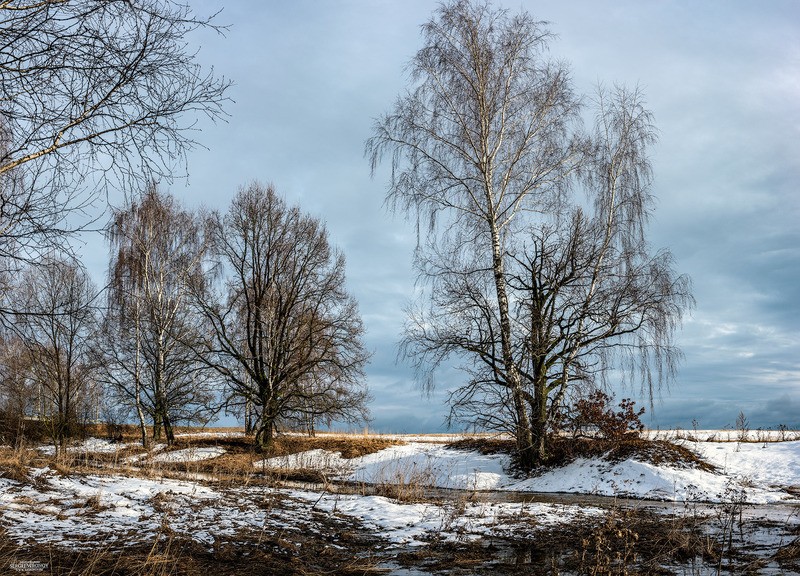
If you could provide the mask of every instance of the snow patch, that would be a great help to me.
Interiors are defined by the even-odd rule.
[[[224,448],[218,447],[192,447],[190,448],[160,453],[150,458],[150,462],[164,463],[185,462],[195,462],[215,458],[227,452]]]
[[[787,489],[800,485],[800,441],[772,443],[700,442],[676,441],[694,450],[705,460],[717,468],[717,472],[664,465],[658,466],[632,458],[619,462],[579,458],[567,465],[527,478],[516,478],[509,472],[510,458],[503,454],[484,455],[477,452],[451,449],[442,444],[412,442],[387,448],[375,453],[352,459],[341,458],[340,454],[317,450],[256,462],[256,467],[291,469],[302,468],[318,469],[350,482],[377,485],[400,484],[424,487],[477,491],[494,490],[500,491],[586,494],[684,502],[690,501],[723,502],[730,498],[732,491],[750,503],[763,504],[798,500]]]

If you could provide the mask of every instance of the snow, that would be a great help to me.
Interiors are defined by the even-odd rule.
[[[212,547],[216,539],[235,536],[240,531],[260,532],[264,530],[316,531],[309,503],[302,499],[290,500],[287,492],[263,487],[244,487],[221,490],[209,488],[198,482],[123,476],[70,475],[62,476],[49,469],[39,469],[35,482],[24,484],[0,477],[0,525],[7,530],[7,536],[17,542],[57,543],[77,549],[116,542],[147,541],[163,533],[166,529]]]
[[[449,449],[442,445],[433,445],[413,442],[405,445],[393,446],[379,452],[354,459],[353,470],[346,479],[352,482],[374,484],[388,484],[400,482],[407,484],[417,483],[441,488],[469,490],[487,490],[499,488],[507,475],[503,470],[508,467],[507,457],[484,456],[476,452],[467,452]]]
[[[500,536],[506,533],[517,533],[526,526],[536,526],[540,527],[573,521],[578,518],[602,514],[602,510],[596,507],[545,503],[470,502],[458,501],[447,503],[403,503],[381,496],[333,495],[328,494],[321,496],[313,492],[294,492],[293,496],[314,503],[316,508],[332,513],[344,514],[359,519],[366,529],[380,534],[392,544],[418,546],[435,539],[446,541],[475,540],[488,535]]]
[[[518,532],[522,526],[543,526],[599,513],[601,509],[574,505],[493,503],[489,502],[405,503],[378,496],[338,495],[255,487],[213,489],[194,482],[121,476],[62,476],[49,469],[40,469],[36,482],[27,485],[0,477],[0,522],[8,531],[8,536],[18,542],[57,543],[79,548],[94,544],[157,537],[167,524],[170,530],[212,547],[216,538],[235,535],[239,530],[262,531],[266,529],[316,531],[313,514],[356,518],[391,544],[419,546],[435,538],[447,541],[476,539],[486,535]]]
[[[257,467],[278,468],[313,468],[336,474],[339,479],[352,483],[377,485],[402,484],[424,487],[480,491],[488,490],[542,493],[572,493],[681,502],[695,501],[721,502],[731,497],[732,489],[749,503],[760,504],[799,501],[787,489],[800,487],[800,441],[757,443],[680,441],[718,469],[714,472],[693,468],[664,465],[658,466],[632,458],[614,463],[599,459],[577,459],[569,464],[529,478],[516,478],[509,472],[510,458],[504,455],[484,455],[477,452],[451,449],[442,444],[412,442],[353,459],[344,459],[337,453],[316,450],[255,463]]]
[[[694,442],[745,442],[749,443],[766,442],[783,442],[800,440],[800,431],[792,430],[765,430],[761,429],[751,430],[738,430],[734,429],[716,430],[701,429],[695,430],[675,429],[673,430],[649,430],[644,432],[645,436],[651,439],[684,440],[690,440]]]
[[[267,459],[263,461],[254,463],[255,468],[284,469],[294,470],[299,469],[313,469],[328,473],[340,473],[347,469],[349,465],[347,460],[342,458],[340,452],[332,452],[320,449],[315,449],[309,451]]]
[[[378,452],[351,459],[343,459],[340,454],[318,449],[282,457],[271,458],[254,464],[256,468],[286,469],[309,468],[337,474],[340,479],[358,484],[413,484],[450,489],[473,490],[489,490],[499,488],[506,475],[503,469],[508,466],[507,459],[483,456],[476,453],[467,453],[446,448],[444,444],[413,442],[403,445],[392,446]]]
[[[421,546],[433,540],[448,541],[473,540],[488,536],[517,535],[603,513],[601,508],[581,503],[516,502],[510,493],[507,499],[481,491],[536,493],[541,492],[587,494],[684,502],[730,502],[734,499],[767,506],[779,517],[798,503],[796,488],[800,486],[800,441],[773,443],[703,442],[679,440],[717,468],[712,472],[688,467],[658,466],[632,458],[619,462],[580,458],[565,466],[526,478],[515,477],[509,470],[510,457],[449,448],[442,442],[411,442],[350,460],[338,453],[316,450],[263,461],[255,465],[273,468],[318,468],[355,485],[396,485],[457,490],[443,500],[408,503],[378,495],[325,493],[258,486],[208,486],[198,481],[159,479],[124,475],[60,474],[47,467],[29,469],[27,482],[0,477],[0,525],[16,543],[33,541],[78,547],[156,537],[168,528],[211,548],[216,539],[236,536],[241,531],[319,531],[319,514],[330,520],[352,518],[394,547]],[[220,456],[225,450],[218,447],[198,447],[172,451],[161,450],[150,459],[165,462],[192,461]],[[101,442],[86,442],[84,447],[108,448]]]
[[[160,453],[150,458],[150,462],[168,463],[181,462],[195,462],[215,458],[225,453],[226,449],[219,447],[189,447],[191,448]]]
[[[550,470],[529,478],[518,478],[509,473],[510,461],[506,455],[485,455],[475,452],[447,448],[443,440],[422,442],[411,441],[354,459],[341,458],[341,454],[318,449],[255,463],[255,468],[286,469],[308,468],[321,471],[330,476],[352,483],[377,485],[398,484],[475,491],[493,490],[521,492],[574,493],[662,500],[719,502],[727,498],[732,488],[743,492],[748,502],[759,504],[798,500],[786,489],[793,489],[794,494],[800,486],[800,440],[781,442],[736,442],[728,438],[738,438],[737,431],[697,431],[693,438],[723,438],[723,441],[697,441],[678,439],[673,440],[694,451],[703,459],[716,468],[716,472],[662,465],[657,466],[631,458],[622,462],[578,459],[564,467]],[[218,457],[226,452],[224,448],[211,446],[168,451],[161,444],[150,453],[149,462],[195,462]],[[105,440],[91,438],[67,449],[72,452],[111,453],[132,445],[111,443]],[[134,463],[142,456],[131,456],[126,463]],[[758,431],[750,436],[766,437],[766,433]]]
[[[725,474],[747,484],[753,484],[766,487],[775,487],[800,486],[800,441],[760,443],[691,442],[683,441],[685,446],[695,451],[706,461],[715,466]]]
[[[225,453],[225,449],[220,447],[194,447],[166,452],[167,444],[157,444],[151,447],[149,461],[157,463],[194,462],[215,458]],[[78,454],[97,453],[112,454],[131,447],[140,447],[139,443],[116,443],[96,438],[89,438],[81,442],[67,447],[67,453]],[[121,461],[126,464],[133,464],[148,457],[148,453],[143,452],[140,454],[136,454],[125,458]],[[37,449],[43,454],[51,456],[55,454],[54,446],[42,446]],[[220,435],[208,433],[208,435],[198,434],[193,434],[190,436],[211,437],[220,437]],[[221,436],[228,437],[236,433],[226,433]]]
[[[0,486],[0,511],[10,536],[19,541],[30,539],[41,542],[80,543],[88,538],[112,541],[132,531],[145,535],[154,535],[160,527],[161,516],[155,509],[154,500],[158,496],[186,501],[214,501],[220,495],[205,486],[193,483],[120,476],[61,476],[48,469],[39,469],[36,474],[37,484],[24,485],[6,479]]]
[[[112,442],[104,439],[94,438],[89,438],[81,442],[67,447],[66,449],[68,453],[78,454],[91,453],[100,453],[113,454],[126,448],[139,445],[138,444],[118,443]],[[55,455],[55,448],[51,445],[38,447],[38,450],[45,455]]]

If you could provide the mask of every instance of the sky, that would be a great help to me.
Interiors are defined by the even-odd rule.
[[[589,95],[598,84],[640,86],[660,132],[659,143],[651,150],[657,204],[648,234],[652,247],[672,250],[677,271],[691,276],[697,305],[676,338],[685,355],[675,382],[658,396],[643,421],[653,428],[733,427],[741,410],[752,427],[800,426],[800,93],[800,3],[790,0],[757,3],[744,0],[670,1],[608,0],[496,2],[512,11],[526,10],[557,34],[550,46],[551,55],[570,64],[576,90]],[[268,0],[256,1],[192,0],[192,8],[202,16],[222,10],[214,21],[229,27],[223,36],[206,30],[195,34],[199,61],[232,81],[227,123],[200,122],[195,137],[200,146],[187,156],[188,178],[171,183],[169,191],[190,206],[225,210],[238,188],[255,180],[273,184],[286,199],[326,222],[330,238],[346,254],[348,288],[358,300],[366,329],[365,344],[374,353],[366,374],[373,396],[371,429],[388,432],[435,432],[443,429],[447,387],[458,384],[461,373],[446,371],[433,395],[425,396],[415,384],[411,367],[396,358],[406,305],[414,292],[412,254],[416,241],[414,223],[388,211],[383,204],[390,174],[384,165],[372,176],[363,149],[374,122],[409,85],[403,68],[421,46],[420,25],[429,19],[437,3],[419,0]],[[97,239],[84,247],[89,268],[102,275],[104,254]],[[647,406],[647,400],[635,389],[614,391]]]

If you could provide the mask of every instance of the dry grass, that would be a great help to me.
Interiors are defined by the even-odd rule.
[[[330,436],[326,435],[314,437],[290,435],[277,437],[272,448],[267,455],[269,457],[284,456],[316,449],[321,449],[331,452],[339,452],[343,458],[350,459],[378,452],[389,447],[404,444],[399,440],[395,439],[363,435],[342,435]]]
[[[446,446],[452,449],[478,452],[484,455],[503,454],[513,454],[516,449],[516,445],[515,441],[511,439],[498,438],[488,437],[490,438],[471,437],[452,442]]]
[[[791,570],[800,574],[800,538],[797,538],[789,543],[779,548],[773,558],[778,562],[782,569],[787,570],[788,574]]]
[[[133,424],[117,424],[93,423],[85,425],[85,435],[120,442],[133,443],[141,441],[141,433],[139,427]],[[192,426],[179,426],[174,428],[174,433],[178,436],[195,434],[199,435],[212,434],[243,434],[243,429],[240,427],[217,427],[211,428]],[[148,427],[148,434],[152,433],[152,429]]]
[[[181,434],[166,451],[173,451],[191,448],[220,447],[226,451],[222,455],[205,460],[178,462],[161,462],[153,460],[153,456],[164,451],[146,453],[138,443],[138,428],[127,425],[117,427],[123,430],[118,450],[111,452],[93,452],[89,450],[69,450],[54,456],[47,456],[33,449],[0,448],[0,476],[24,480],[29,466],[49,467],[64,476],[73,473],[92,473],[111,474],[123,471],[127,474],[145,476],[179,474],[201,474],[223,483],[247,483],[255,481],[255,477],[265,471],[253,464],[266,458],[284,456],[316,449],[338,452],[345,458],[353,458],[373,453],[404,442],[396,439],[353,434],[326,435],[311,437],[291,434],[278,436],[269,451],[263,452],[253,445],[253,438],[240,435],[218,436],[213,433],[237,432],[237,429],[216,429],[212,431],[199,429],[181,429]],[[325,480],[318,471],[310,470],[276,471],[266,474],[268,481],[291,480],[318,482]],[[102,437],[104,426],[96,425],[88,430],[96,437]],[[131,456],[144,456],[137,462],[126,462]]]
[[[669,517],[648,511],[611,509],[599,517],[582,517],[571,523],[548,527],[537,526],[533,517],[529,530],[521,526],[505,537],[477,542],[433,542],[426,547],[398,555],[400,562],[409,567],[424,566],[428,571],[455,574],[493,575],[497,574],[526,576],[558,574],[615,575],[663,575],[672,573],[666,566],[684,567],[694,565],[714,566],[721,552],[720,544],[703,532],[701,519],[690,515]]]
[[[361,435],[312,437],[291,435],[283,435],[276,438],[270,450],[264,453],[252,444],[252,438],[242,437],[178,437],[170,450],[207,447],[220,447],[225,449],[225,454],[209,459],[193,462],[154,463],[146,465],[153,471],[166,471],[173,470],[189,473],[197,473],[210,475],[222,481],[250,481],[255,473],[265,472],[271,480],[289,480],[315,482],[322,482],[326,480],[322,472],[314,470],[301,469],[293,470],[262,470],[254,464],[267,458],[286,456],[317,449],[341,453],[343,458],[353,458],[377,452],[390,446],[400,444],[398,440],[370,437]]]
[[[28,476],[28,470],[32,463],[35,454],[25,449],[13,449],[4,447],[0,449],[0,477],[8,478],[17,481],[26,481]]]
[[[363,492],[386,497],[404,503],[418,503],[430,500],[428,493],[435,483],[434,478],[431,471],[423,468],[419,469],[414,468],[405,470],[394,470],[392,473],[381,475],[368,490],[362,490]]]

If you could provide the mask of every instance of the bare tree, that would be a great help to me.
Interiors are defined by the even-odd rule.
[[[0,342],[0,437],[5,444],[11,443],[16,444],[26,437],[26,420],[39,413],[44,411],[37,406],[40,397],[37,393],[37,387],[31,377],[30,357],[24,344],[18,336],[9,331]]]
[[[93,201],[94,193],[110,182],[131,187],[131,180],[141,183],[154,177],[171,178],[175,164],[193,144],[191,130],[199,114],[219,119],[228,82],[202,70],[188,46],[188,37],[199,28],[214,27],[209,19],[195,17],[188,5],[162,0],[108,0],[46,0],[31,2],[0,0],[0,259],[3,269],[13,269],[15,262],[36,261],[37,255],[64,244],[64,236],[80,228],[79,214]]]
[[[115,213],[107,233],[112,249],[109,271],[108,307],[104,328],[106,344],[103,348],[104,379],[133,404],[140,424],[143,444],[147,444],[145,414],[153,421],[153,439],[160,439],[163,430],[169,444],[174,440],[173,426],[176,421],[205,422],[213,412],[214,396],[211,374],[192,351],[204,337],[203,318],[189,305],[195,284],[202,283],[202,264],[205,252],[197,219],[192,213],[180,207],[173,197],[159,192],[152,184],[140,197]]]
[[[51,256],[37,265],[26,269],[15,289],[17,309],[25,312],[16,315],[13,329],[23,346],[27,357],[28,375],[38,390],[37,416],[48,422],[55,446],[59,449],[76,431],[76,427],[87,414],[95,400],[94,372],[90,362],[91,339],[97,328],[96,300],[98,292],[83,267],[69,260]]]
[[[549,31],[526,13],[513,16],[486,3],[454,0],[441,6],[423,29],[425,44],[410,63],[414,88],[397,102],[392,112],[379,119],[366,149],[374,169],[385,154],[391,154],[392,170],[389,197],[394,206],[426,219],[427,238],[420,248],[416,265],[429,290],[430,304],[413,310],[403,345],[430,388],[435,367],[448,358],[460,357],[471,378],[450,397],[455,416],[471,415],[473,423],[514,432],[522,466],[529,467],[545,457],[546,425],[572,383],[591,381],[590,374],[606,374],[612,350],[641,350],[656,366],[645,374],[668,377],[677,351],[671,346],[671,334],[689,298],[685,279],[675,278],[667,252],[650,258],[643,229],[651,201],[648,192],[650,173],[645,150],[655,131],[637,96],[623,92],[598,106],[598,133],[593,137],[582,135],[577,121],[580,109],[564,66],[546,59]],[[588,217],[579,196],[570,194],[582,182],[594,203]],[[647,281],[658,281],[658,291]]]
[[[230,404],[242,404],[256,414],[256,444],[262,447],[270,446],[276,424],[315,418],[328,418],[342,421],[359,421],[366,418],[368,394],[363,381],[363,367],[368,358],[362,343],[363,326],[354,300],[345,289],[345,261],[343,255],[330,246],[323,223],[286,204],[273,188],[255,183],[239,191],[226,215],[213,214],[209,219],[208,232],[217,263],[218,285],[198,298],[198,303],[213,326],[214,341],[206,351],[206,359],[230,383]]]

